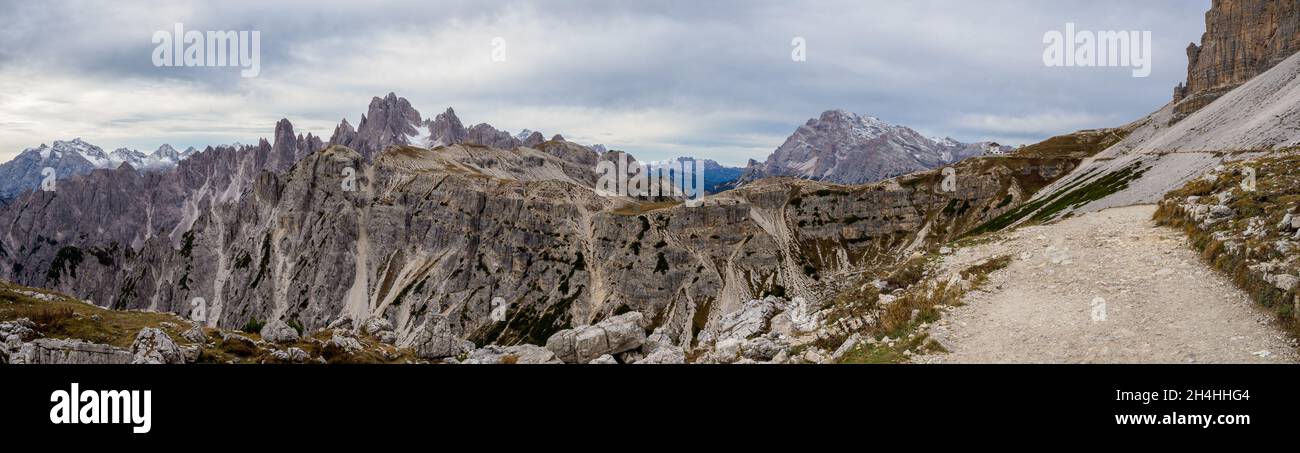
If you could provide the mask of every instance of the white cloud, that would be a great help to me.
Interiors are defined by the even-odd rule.
[[[735,163],[766,157],[797,125],[827,109],[841,108],[881,117],[931,133],[971,141],[996,138],[1030,141],[1081,128],[1119,125],[1157,108],[1183,76],[1185,42],[1198,38],[1206,2],[1107,2],[1073,5],[1033,1],[970,2],[925,0],[912,2],[679,2],[655,3],[463,1],[437,5],[405,1],[320,5],[314,2],[174,2],[121,5],[98,2],[14,2],[0,21],[0,159],[40,143],[79,136],[104,147],[197,146],[270,137],[275,120],[288,117],[299,131],[329,136],[340,117],[356,123],[371,98],[396,91],[429,118],[452,105],[467,123],[486,122],[507,130],[528,128],[582,142],[603,143],[650,159],[689,154]],[[1070,20],[1097,28],[1156,30],[1156,73],[1148,79],[1117,78],[1116,74],[1041,67],[1041,34]],[[263,31],[262,76],[242,80],[235,71],[155,68],[148,64],[152,31],[171,27],[177,21],[192,29],[255,29]],[[793,35],[808,39],[808,62],[794,64],[788,56]],[[493,37],[506,38],[507,61],[490,60]]]
[[[1113,117],[1082,112],[1071,112],[1051,111],[1024,115],[967,114],[957,118],[956,125],[965,129],[988,131],[997,134],[1040,135],[1119,125],[1122,120]]]

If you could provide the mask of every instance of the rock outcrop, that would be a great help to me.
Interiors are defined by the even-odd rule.
[[[563,362],[556,358],[555,354],[543,347],[532,345],[523,345],[503,347],[494,345],[471,351],[466,359],[458,363],[466,364],[563,364]]]
[[[367,165],[358,153],[339,146],[310,154],[284,174],[227,166],[260,149],[206,151],[186,160],[179,175],[148,178],[130,174],[104,174],[71,182],[57,197],[27,196],[0,214],[0,224],[19,226],[0,238],[8,255],[0,257],[0,276],[31,285],[46,285],[110,308],[149,308],[188,314],[196,297],[208,302],[209,327],[238,328],[253,319],[296,319],[307,330],[319,329],[346,314],[352,319],[382,318],[390,323],[398,346],[422,329],[427,312],[445,315],[422,340],[425,357],[452,357],[466,350],[452,339],[469,339],[480,345],[544,344],[555,332],[630,310],[647,314],[658,326],[671,325],[691,341],[691,324],[713,325],[751,299],[781,293],[814,296],[837,275],[896,256],[910,246],[952,238],[1011,209],[1031,191],[1073,167],[1070,159],[997,159],[959,164],[957,191],[943,193],[937,171],[868,186],[848,187],[790,179],[770,179],[704,200],[700,205],[641,211],[639,202],[595,195],[592,169],[601,156],[570,142],[549,142],[540,150],[449,147],[438,150],[392,149]],[[514,302],[500,323],[490,317],[494,297]],[[133,202],[111,210],[91,193]],[[354,169],[356,191],[346,191],[347,168]],[[68,240],[36,247],[37,236]],[[151,218],[154,226],[141,231],[138,221]]]
[[[558,332],[547,340],[546,347],[565,363],[589,363],[609,354],[617,354],[640,348],[646,339],[645,331],[641,324],[644,320],[642,313],[630,312],[604,320],[594,325],[583,326]]]
[[[283,321],[278,320],[272,320],[264,325],[259,333],[264,341],[275,343],[291,343],[300,340],[300,334],[292,327]]]
[[[133,363],[134,357],[131,351],[107,345],[91,343],[75,340],[49,339],[38,339],[27,343],[23,343],[17,352],[9,354],[8,363],[13,364],[111,364],[116,365]]]
[[[425,319],[423,324],[415,333],[410,340],[406,342],[406,346],[413,348],[419,357],[427,359],[443,359],[460,355],[474,350],[473,343],[461,339],[452,329],[447,317],[439,314],[428,314]]]
[[[441,146],[447,146],[462,143],[465,141],[467,134],[465,128],[451,107],[448,107],[444,113],[438,114],[430,124],[429,128],[430,132],[430,145],[434,147]]]
[[[207,341],[207,336],[203,330],[202,326],[195,324],[192,328],[183,333],[182,337],[188,341],[199,344],[205,344]]]
[[[643,331],[665,327],[676,349],[641,348],[578,354],[576,340],[568,359],[584,364],[607,353],[624,363],[652,360],[674,360],[750,300],[772,295],[800,296],[824,303],[837,289],[838,275],[853,274],[961,235],[1017,207],[1029,194],[1073,168],[1075,158],[976,158],[955,164],[957,183],[948,191],[939,172],[923,172],[864,186],[847,186],[789,178],[769,178],[687,205],[597,194],[597,165],[622,154],[600,153],[558,137],[535,146],[504,149],[459,143],[432,150],[398,145],[388,147],[369,162],[361,152],[337,145],[306,154],[286,169],[274,156],[305,143],[282,121],[275,144],[263,141],[256,146],[209,148],[186,159],[173,171],[149,175],[118,168],[64,181],[56,194],[27,193],[0,214],[0,278],[61,291],[105,307],[191,313],[197,300],[206,304],[208,328],[236,329],[254,320],[294,320],[311,332],[344,318],[351,322],[344,330],[415,350],[428,361],[458,358],[482,345],[542,345],[559,332],[632,312],[643,313]],[[508,302],[503,316],[493,316],[496,298]],[[768,323],[790,324],[795,315],[776,315]],[[339,346],[351,347],[353,338],[339,333]],[[380,111],[401,103],[377,99]],[[454,112],[445,112],[441,124],[451,126]],[[351,137],[344,123],[334,138]],[[371,320],[391,326],[391,330],[371,327]]]
[[[513,149],[521,145],[520,141],[507,132],[499,130],[485,123],[481,123],[470,127],[466,133],[465,143],[499,149]]]
[[[1300,4],[1293,1],[1255,0],[1215,0],[1206,15],[1206,30],[1199,45],[1193,43],[1188,46],[1188,75],[1186,84],[1175,89],[1175,122],[1209,104],[1219,97],[1271,68],[1300,50]]]
[[[137,335],[131,347],[131,364],[181,364],[185,363],[184,357],[180,348],[167,334],[160,329],[154,328],[144,328]]]

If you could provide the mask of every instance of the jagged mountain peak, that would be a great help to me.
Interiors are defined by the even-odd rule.
[[[736,184],[744,184],[764,177],[777,176],[789,176],[847,184],[861,184],[947,165],[983,153],[983,145],[962,143],[951,139],[935,139],[929,138],[906,126],[892,124],[874,116],[856,113],[841,109],[830,109],[804,123],[763,163],[750,166]]]
[[[419,111],[412,107],[408,100],[391,92],[382,98],[376,96],[370,101],[367,111],[362,117],[355,130],[345,120],[340,123],[328,144],[346,146],[357,151],[369,161],[389,146],[400,145],[429,146],[428,140],[422,137],[421,129],[424,121]]]
[[[447,146],[463,142],[467,133],[465,128],[452,107],[448,107],[443,113],[437,115],[429,125],[430,139],[430,145],[434,147],[439,146]]]

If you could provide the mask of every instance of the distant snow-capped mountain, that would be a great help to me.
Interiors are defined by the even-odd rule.
[[[175,167],[179,161],[197,152],[193,147],[180,152],[165,144],[151,154],[125,148],[120,148],[108,153],[100,147],[86,142],[80,138],[67,141],[58,141],[25,150],[12,160],[0,165],[0,199],[12,198],[25,190],[37,188],[45,177],[42,173],[46,167],[53,169],[56,179],[88,173],[93,170],[116,168],[126,163],[139,170],[160,170]]]
[[[929,138],[906,126],[889,124],[877,118],[839,110],[829,110],[801,125],[764,163],[753,162],[736,183],[741,184],[766,177],[788,176],[846,184],[862,184],[951,164],[984,153],[989,143],[962,143],[950,138]]]

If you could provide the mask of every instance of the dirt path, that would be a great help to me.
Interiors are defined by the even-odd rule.
[[[995,256],[1010,255],[1016,257],[1009,267],[992,274],[983,289],[967,294],[963,306],[951,309],[928,332],[951,352],[914,358],[920,363],[1296,363],[1296,344],[1270,322],[1270,316],[1253,304],[1223,276],[1204,265],[1179,231],[1153,225],[1154,205],[1110,209],[1068,219],[1052,225],[1028,227],[1005,234],[1003,240],[960,249],[945,258],[943,268],[956,271]]]

